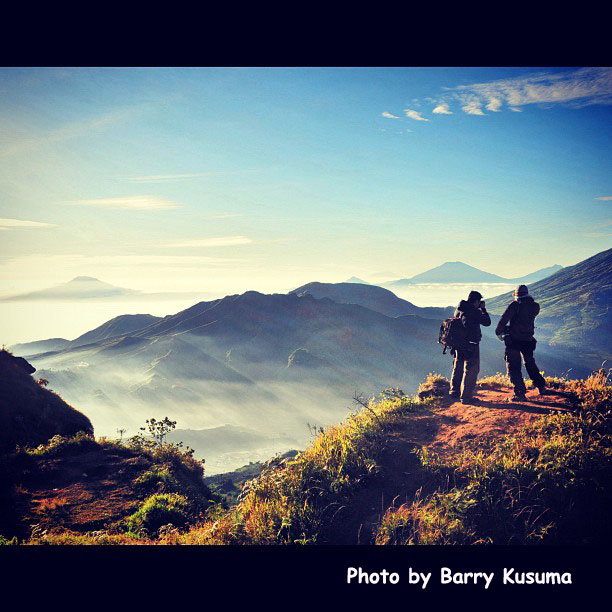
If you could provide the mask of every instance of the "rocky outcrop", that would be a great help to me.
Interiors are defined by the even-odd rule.
[[[4,350],[0,352],[0,452],[10,452],[17,446],[36,446],[46,442],[55,435],[70,436],[82,431],[93,436],[93,426],[87,417],[70,406],[56,394],[44,388],[44,381],[37,382],[31,376],[36,369],[23,358],[13,356],[10,352]]]

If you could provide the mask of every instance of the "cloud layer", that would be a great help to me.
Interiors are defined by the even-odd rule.
[[[438,98],[425,98],[425,103],[435,104],[430,113],[440,115],[452,115],[452,105],[458,105],[465,114],[479,116],[510,110],[514,112],[522,112],[522,107],[532,104],[552,106],[561,104],[573,108],[580,108],[591,105],[612,105],[612,67],[595,67],[559,72],[548,71],[509,79],[503,79],[448,88],[447,93]],[[419,121],[431,121],[424,116],[424,111],[404,109],[406,117]],[[401,118],[386,111],[381,114],[388,118],[397,119]]]
[[[136,183],[158,183],[163,182],[178,181],[186,179],[215,176],[219,173],[211,172],[201,172],[199,173],[190,173],[176,174],[156,175],[134,176],[125,177],[125,180]]]
[[[161,245],[169,248],[188,248],[217,247],[241,245],[252,243],[250,238],[243,236],[230,236],[226,237],[221,237],[181,241]]]
[[[0,218],[0,230],[13,229],[32,228],[53,227],[57,225],[48,223],[31,221],[25,220],[21,220],[6,218]]]
[[[69,203],[74,205],[100,207],[133,210],[163,210],[181,208],[181,206],[175,202],[157,196],[145,195],[127,196],[110,198],[94,199],[85,199]]]

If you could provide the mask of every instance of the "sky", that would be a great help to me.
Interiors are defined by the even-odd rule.
[[[339,282],[354,276],[373,282],[409,277],[447,261],[460,261],[505,277],[517,277],[552,264],[571,265],[612,246],[612,68],[522,68],[0,68],[0,296],[61,284],[78,275],[92,276],[116,285],[149,292],[195,292],[224,295],[246,291],[285,292],[310,281]]]

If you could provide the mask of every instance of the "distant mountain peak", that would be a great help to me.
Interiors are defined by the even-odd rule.
[[[354,276],[353,276],[345,281],[343,282],[347,283],[360,284],[364,284],[369,285],[370,283],[359,278]]]
[[[116,286],[93,277],[85,276],[78,276],[69,281],[55,286],[24,294],[11,296],[2,299],[2,301],[23,300],[71,300],[112,297],[127,296],[138,294],[138,291],[133,290]]]
[[[422,283],[529,283],[538,281],[559,271],[561,266],[556,265],[541,269],[522,277],[514,278],[508,278],[487,272],[460,261],[448,261],[436,267],[411,277],[383,283],[384,287],[393,288]]]

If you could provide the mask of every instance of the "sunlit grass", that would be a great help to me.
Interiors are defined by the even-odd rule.
[[[568,393],[574,393],[580,402],[577,412],[547,415],[499,441],[476,444],[443,459],[425,451],[421,455],[422,465],[440,481],[439,489],[426,499],[388,510],[378,528],[376,543],[393,544],[558,543],[583,543],[610,536],[606,511],[612,501],[612,435],[609,418],[612,389],[604,372],[599,372],[582,381],[555,381]]]
[[[178,542],[186,544],[220,544],[241,543],[264,544],[312,544],[326,541],[326,529],[335,512],[360,488],[376,477],[379,470],[377,459],[385,446],[386,429],[403,416],[421,409],[431,404],[404,397],[371,401],[358,413],[352,414],[345,422],[325,428],[304,453],[278,467],[264,471],[258,478],[248,482],[237,506],[210,519],[203,524],[178,537]]]

